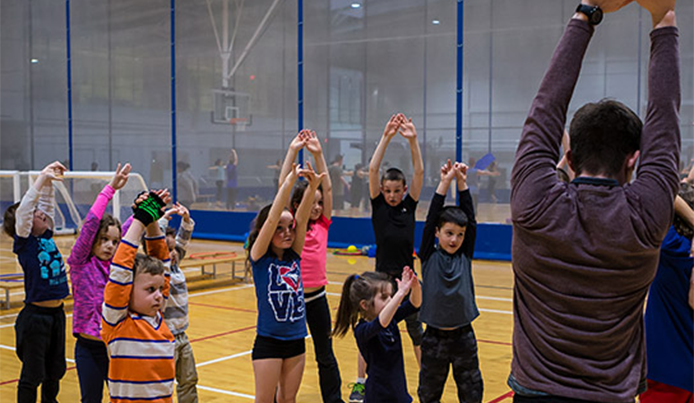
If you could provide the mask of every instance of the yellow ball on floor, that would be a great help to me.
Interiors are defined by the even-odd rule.
[[[358,249],[357,249],[355,245],[350,245],[347,249],[348,252],[357,252]]]

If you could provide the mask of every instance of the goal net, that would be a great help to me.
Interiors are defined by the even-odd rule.
[[[80,228],[82,223],[100,191],[110,182],[114,172],[70,171],[65,173],[63,182],[54,182],[54,190],[56,207],[55,214],[55,234],[74,234]],[[0,208],[2,212],[13,203],[18,202],[40,173],[39,171],[22,172],[18,171],[0,171]],[[146,184],[141,175],[131,172],[127,183],[123,188],[116,192],[106,211],[123,221],[131,214],[131,203],[140,192],[147,189]],[[3,218],[0,214],[0,223]]]

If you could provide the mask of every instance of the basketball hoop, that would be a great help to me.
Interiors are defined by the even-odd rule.
[[[245,129],[248,123],[248,119],[244,118],[230,118],[229,120],[229,124],[236,127],[239,131],[245,131]]]

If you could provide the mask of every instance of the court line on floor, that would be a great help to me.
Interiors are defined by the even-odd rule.
[[[8,346],[2,345],[0,345],[0,349],[9,350],[14,352],[15,351],[16,351],[15,347]],[[66,361],[70,363],[75,363],[75,360],[67,358],[66,357]]]
[[[202,292],[189,294],[189,298],[194,297],[208,295],[225,292],[230,291],[252,288],[254,286],[251,284],[245,284],[241,286],[232,286],[224,289],[220,289],[216,290]]]
[[[6,324],[0,325],[0,329],[10,327],[15,325],[15,323],[10,323]],[[14,313],[16,314],[12,314],[1,317],[0,318],[1,319],[12,317],[18,315],[18,313]],[[66,319],[73,316],[73,314],[71,313],[66,315]]]
[[[513,312],[511,311],[496,310],[492,309],[479,308],[477,309],[481,312],[493,313],[509,315],[513,315]]]
[[[481,339],[477,339],[477,342],[482,343],[491,344],[508,346],[512,346],[513,345],[512,343],[504,342],[489,340]]]
[[[211,335],[198,338],[189,340],[191,343],[196,342],[207,340],[211,339],[228,335],[237,333],[257,328],[254,324],[253,326],[249,326],[244,328],[235,329],[230,331],[225,332]]]
[[[513,391],[510,391],[488,402],[489,403],[498,403],[505,400],[513,397],[514,393]]]
[[[8,384],[15,383],[19,381],[19,378],[15,379],[14,379],[6,381],[0,382],[0,386]],[[66,371],[70,371],[76,369],[76,366],[71,366],[73,367],[68,367],[67,366]]]
[[[196,367],[200,367],[216,363],[221,362],[232,359],[248,355],[252,353],[252,349],[247,351],[243,352],[224,357],[219,358],[196,364]]]
[[[195,386],[199,389],[218,393],[223,394],[239,397],[251,399],[255,399],[255,396],[241,393],[224,390],[200,385]]]

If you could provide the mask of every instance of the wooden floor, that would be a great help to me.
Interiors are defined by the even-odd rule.
[[[198,394],[201,402],[248,402],[253,400],[254,384],[250,353],[255,335],[256,315],[254,290],[252,285],[240,284],[192,291],[190,295],[190,326],[187,332],[195,354],[199,375]],[[508,263],[478,261],[472,264],[478,303],[481,315],[473,324],[477,337],[485,391],[483,402],[511,402],[511,395],[506,382],[512,356],[511,343],[512,325],[512,271]],[[15,401],[17,382],[21,365],[14,352],[15,340],[13,325],[24,295],[21,291],[12,296],[13,309],[0,311],[0,402]],[[333,313],[338,305],[342,282],[349,274],[373,269],[374,260],[363,257],[346,257],[329,254],[328,259],[328,298]],[[343,399],[347,399],[350,391],[347,385],[356,378],[357,350],[352,334],[334,342],[343,382]],[[72,319],[68,308],[66,356],[68,360],[68,370],[61,383],[59,402],[79,402],[79,390],[74,361],[74,339],[71,334]],[[314,358],[312,341],[308,337],[306,367],[297,402],[320,402],[317,369]],[[406,331],[403,337],[408,388],[415,401],[418,381],[418,369]],[[21,271],[11,250],[11,242],[3,234],[0,238],[0,274]],[[190,251],[241,251],[241,244],[193,240]],[[450,376],[443,398],[443,402],[457,402],[455,384]],[[57,237],[57,243],[64,256],[69,254],[75,237]],[[400,328],[404,333],[404,322]]]

